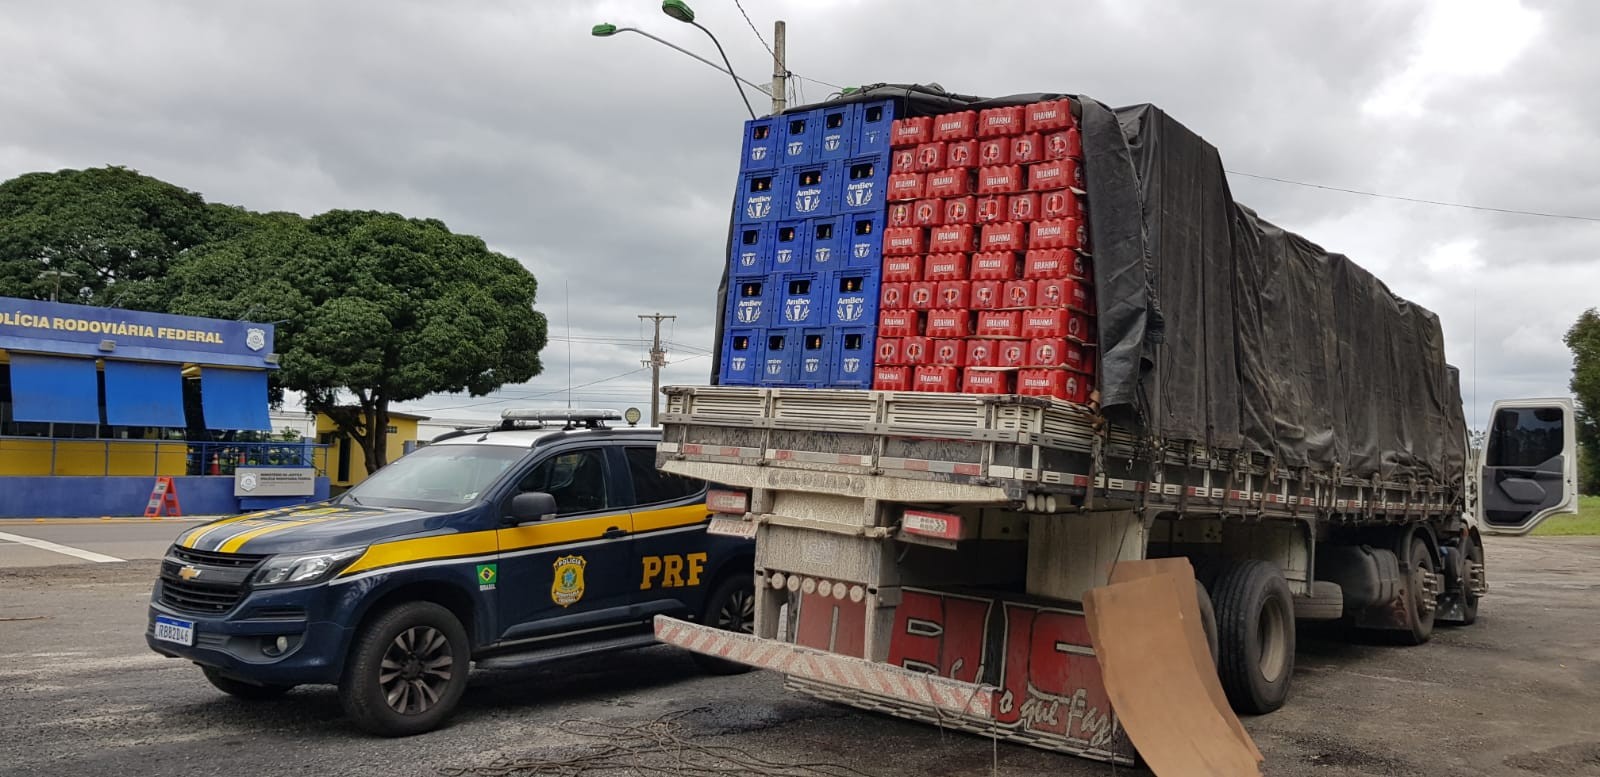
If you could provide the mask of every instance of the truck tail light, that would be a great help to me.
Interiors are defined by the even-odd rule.
[[[713,512],[742,515],[748,512],[749,496],[746,492],[738,491],[713,489],[708,491],[706,501],[707,508]]]
[[[906,534],[929,538],[956,541],[962,538],[962,519],[960,515],[916,510],[906,510],[904,514],[901,529]]]

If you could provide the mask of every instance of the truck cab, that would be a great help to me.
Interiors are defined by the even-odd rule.
[[[239,698],[271,698],[301,684],[337,684],[347,715],[362,728],[381,735],[408,735],[430,730],[443,722],[464,692],[470,662],[534,663],[581,654],[652,645],[651,619],[664,614],[737,631],[751,631],[753,542],[707,533],[706,483],[655,470],[658,430],[610,427],[615,411],[507,412],[499,427],[457,431],[404,456],[330,502],[225,518],[184,532],[167,552],[150,602],[147,644],[158,653],[195,662],[214,686]],[[701,663],[712,671],[735,671],[738,666],[708,659]]]

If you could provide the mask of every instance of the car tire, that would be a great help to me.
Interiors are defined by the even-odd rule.
[[[257,684],[244,681],[225,676],[220,671],[210,667],[202,667],[203,675],[214,687],[231,696],[241,699],[253,701],[269,700],[279,698],[294,688],[294,685],[279,685]]]
[[[1292,595],[1279,569],[1266,561],[1248,560],[1227,565],[1217,576],[1213,590],[1218,629],[1219,678],[1232,707],[1243,714],[1265,714],[1279,708],[1288,700],[1295,659],[1295,625]]]
[[[470,667],[470,642],[458,618],[446,608],[432,602],[419,601],[402,603],[368,621],[358,634],[339,686],[340,701],[347,716],[360,728],[372,734],[394,737],[415,735],[437,728],[454,709],[465,689]]]
[[[755,598],[753,574],[739,573],[730,576],[722,581],[707,598],[700,622],[705,625],[745,634],[753,634]],[[751,671],[752,666],[710,656],[696,652],[691,655],[704,672],[720,675],[734,675]]]

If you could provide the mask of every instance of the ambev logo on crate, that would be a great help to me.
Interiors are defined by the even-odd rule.
[[[811,300],[807,298],[801,297],[785,299],[785,307],[784,314],[786,322],[801,322],[809,319]]]
[[[772,195],[765,195],[751,196],[747,198],[746,213],[747,217],[751,219],[765,219],[771,214],[772,208]]]
[[[858,207],[870,205],[874,198],[875,181],[858,181],[847,184],[846,195],[846,204],[853,207]]]
[[[823,197],[821,188],[809,188],[797,190],[794,200],[794,205],[796,213],[809,213],[818,210],[822,203]]]
[[[867,308],[867,300],[865,295],[858,294],[849,296],[842,296],[837,300],[835,312],[836,319],[840,322],[855,322],[863,318]]]

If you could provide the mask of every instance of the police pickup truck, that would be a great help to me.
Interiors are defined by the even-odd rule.
[[[654,644],[651,620],[661,613],[749,633],[753,624],[753,542],[709,533],[705,483],[656,471],[657,430],[606,426],[622,417],[614,411],[507,411],[500,426],[452,433],[397,460],[330,502],[237,516],[195,527],[181,535],[165,555],[150,606],[146,642],[159,654],[191,660],[222,691],[244,699],[273,698],[301,684],[337,684],[345,714],[366,731],[395,737],[438,727],[463,694],[471,661],[521,664]],[[742,667],[695,655],[709,671],[731,674]]]

